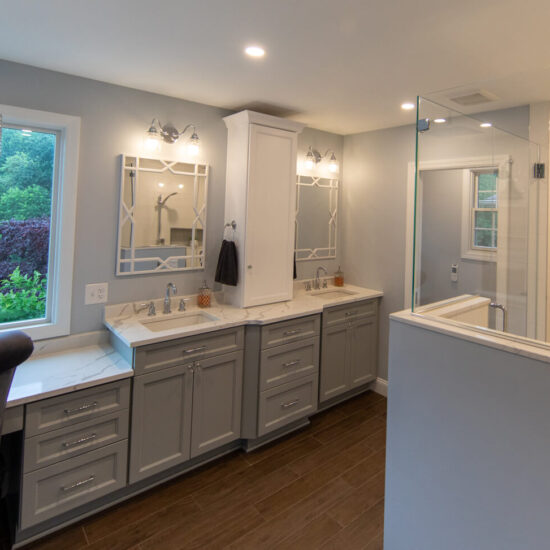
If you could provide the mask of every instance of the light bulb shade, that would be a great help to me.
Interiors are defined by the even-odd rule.
[[[315,167],[316,161],[315,157],[311,149],[307,152],[305,159],[304,165],[307,170],[311,170]]]
[[[338,173],[339,171],[339,163],[337,159],[336,158],[334,153],[333,152],[329,160],[328,167],[329,171],[332,173]]]
[[[194,131],[191,137],[190,136],[189,142],[187,146],[187,150],[190,156],[197,157],[200,151],[200,141],[198,135]]]

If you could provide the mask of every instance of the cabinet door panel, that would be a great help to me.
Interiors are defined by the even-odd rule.
[[[144,375],[135,377],[133,393],[130,468],[130,483],[136,482],[185,461],[190,458],[191,417],[192,409],[193,374],[188,364]]]
[[[240,438],[242,381],[243,363],[242,352],[235,352],[195,363],[191,448],[191,456],[193,457]]]
[[[350,331],[350,383],[352,388],[368,383],[376,378],[377,356],[377,317],[355,321],[352,325]]]
[[[296,150],[297,136],[295,132],[286,131],[259,125],[250,124],[249,171],[245,255],[245,288],[244,303],[245,307],[292,299],[293,271],[296,160]]]
[[[337,325],[324,330],[322,334],[321,368],[320,390],[319,400],[322,402],[340,394],[349,389],[348,350],[348,324],[344,325]]]

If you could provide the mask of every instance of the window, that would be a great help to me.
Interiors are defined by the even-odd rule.
[[[1,122],[0,161],[0,330],[19,328],[25,330],[34,340],[62,335],[70,333],[70,311],[72,288],[77,155],[78,151],[79,118],[0,105]]]
[[[498,170],[494,168],[465,170],[464,193],[462,219],[462,257],[466,259],[473,259],[489,261],[495,261],[498,242]]]

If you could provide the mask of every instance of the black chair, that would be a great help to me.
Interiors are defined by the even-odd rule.
[[[23,332],[15,330],[3,333],[0,333],[0,435],[1,433],[4,413],[11,384],[16,367],[31,356],[33,349],[33,344],[32,339]]]

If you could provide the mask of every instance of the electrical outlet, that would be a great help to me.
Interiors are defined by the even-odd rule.
[[[95,284],[87,284],[85,290],[85,305],[93,304],[106,303],[108,298],[108,283],[97,283]]]

